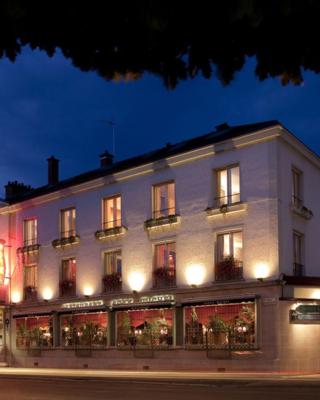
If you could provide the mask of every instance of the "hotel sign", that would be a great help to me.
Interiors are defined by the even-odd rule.
[[[66,303],[62,304],[61,308],[72,309],[86,308],[93,307],[102,306],[104,305],[104,301],[102,300],[92,300],[88,301],[78,302]]]
[[[306,323],[304,324],[313,323],[320,323],[320,305],[313,305],[307,304],[309,305],[300,305],[294,310],[290,310],[290,322],[293,323]]]
[[[166,295],[141,296],[143,297],[137,298],[132,298],[134,297],[127,298],[123,298],[115,299],[111,300],[110,305],[111,307],[120,306],[135,305],[139,306],[144,305],[167,303],[174,303],[175,299],[174,295],[164,294]]]

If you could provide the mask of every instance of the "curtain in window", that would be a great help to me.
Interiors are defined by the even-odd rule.
[[[73,209],[63,210],[61,212],[61,228],[62,230],[61,235],[63,238],[66,237],[75,236],[76,234],[76,212],[75,208],[71,208]]]
[[[37,266],[33,265],[34,266],[24,266],[24,287],[32,287],[36,288],[37,286]]]
[[[121,251],[115,251],[113,252],[109,252],[104,254],[104,258],[105,272],[106,275],[109,275],[117,273],[117,274],[121,274],[122,270],[122,262]]]
[[[37,244],[37,220],[35,219],[29,219],[24,221],[24,243],[27,247],[27,245],[32,245]]]
[[[62,261],[62,280],[65,281],[76,281],[76,261],[74,258],[70,258]]]
[[[121,196],[114,196],[116,197],[109,198],[104,200],[104,229],[108,229],[116,227],[121,226]]]

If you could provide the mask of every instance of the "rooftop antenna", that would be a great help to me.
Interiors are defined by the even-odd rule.
[[[108,125],[112,128],[112,143],[113,141],[112,145],[113,149],[112,150],[113,155],[115,156],[115,127],[116,123],[112,120],[101,120],[100,122],[104,123]]]

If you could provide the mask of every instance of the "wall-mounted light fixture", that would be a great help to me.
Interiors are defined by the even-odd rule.
[[[51,288],[48,287],[44,288],[44,289],[42,293],[43,300],[47,302],[53,298],[53,290]]]
[[[93,292],[93,287],[89,285],[86,285],[83,290],[83,293],[85,297],[89,297],[92,296],[94,291]]]
[[[141,291],[145,284],[145,276],[142,272],[134,271],[129,274],[128,279],[129,284],[134,294]]]
[[[268,264],[264,262],[260,262],[255,265],[255,276],[258,281],[262,282],[268,277],[270,273]]]
[[[203,283],[205,279],[206,272],[205,268],[203,264],[191,264],[187,266],[185,274],[186,274],[186,278],[187,282],[190,286],[195,288]]]
[[[20,292],[16,291],[14,291],[13,293],[12,291],[11,300],[13,304],[15,304],[19,303],[21,301],[21,297]]]

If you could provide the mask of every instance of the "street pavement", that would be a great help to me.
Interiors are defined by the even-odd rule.
[[[100,400],[150,400],[201,400],[288,400],[320,400],[320,375],[289,374],[243,373],[236,374],[230,373],[149,371],[116,371],[82,370],[1,368],[0,373],[0,400],[85,400],[89,399]]]

